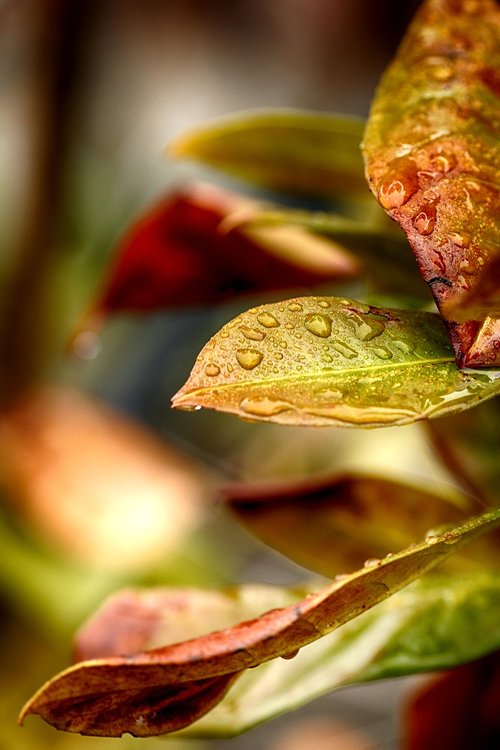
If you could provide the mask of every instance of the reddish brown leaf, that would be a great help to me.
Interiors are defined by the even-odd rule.
[[[448,524],[457,524],[481,508],[480,504],[464,496],[438,495],[422,488],[372,476],[347,475],[290,483],[236,484],[223,488],[222,496],[240,521],[254,534],[265,543],[303,566],[328,577],[361,566],[367,558],[378,558],[418,540],[431,531]],[[479,559],[479,565],[490,564],[494,561],[498,539],[494,533],[467,547],[465,560],[454,554],[448,564],[463,570],[474,567],[474,560]]]
[[[221,224],[229,214],[255,208],[255,203],[209,186],[197,186],[181,193],[170,195],[140,217],[123,238],[116,251],[116,259],[94,313],[84,322],[89,324],[112,311],[143,312],[175,306],[217,303],[238,295],[278,289],[304,288],[355,275],[358,268],[357,262],[333,243],[319,238],[300,228],[265,228],[254,230],[225,227]]]
[[[160,441],[147,431],[94,399],[67,388],[46,387],[31,391],[0,416],[0,484],[16,514],[23,517],[31,529],[56,550],[86,565],[115,570],[140,568],[162,560],[168,552],[176,549],[200,520],[209,487],[207,475],[194,463]]]
[[[116,736],[129,732],[137,736],[147,736],[178,730],[204,714],[220,700],[229,686],[242,671],[278,657],[289,657],[300,648],[328,633],[380,602],[445,559],[463,543],[500,523],[500,512],[484,515],[450,531],[383,560],[372,561],[362,569],[288,606],[270,611],[257,618],[194,639],[128,655],[104,657],[82,662],[61,673],[42,687],[22,710],[21,721],[30,713],[38,714],[55,727],[84,734]]]
[[[435,680],[417,695],[410,704],[407,717],[408,732],[405,750],[489,750],[500,747],[500,655],[496,653],[487,656],[480,660],[458,667]]]
[[[498,220],[498,138],[500,134],[498,114],[498,70],[500,43],[500,12],[496,0],[425,0],[417,14],[394,61],[383,78],[375,99],[364,141],[366,167],[371,187],[383,207],[403,228],[415,253],[423,277],[430,286],[439,308],[446,319],[459,366],[500,366],[500,292]]]

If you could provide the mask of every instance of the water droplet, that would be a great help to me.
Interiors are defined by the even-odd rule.
[[[288,309],[292,312],[301,312],[303,309],[302,305],[298,303],[293,302],[288,305]]]
[[[434,529],[431,529],[426,532],[425,537],[425,543],[430,545],[436,543],[438,540],[440,535],[438,530]]]
[[[215,377],[219,375],[220,373],[220,369],[216,364],[212,363],[208,363],[205,368],[205,374],[209,377]]]
[[[202,405],[194,405],[196,406],[190,405],[186,405],[180,404],[177,408],[183,411],[189,412],[193,412],[198,411],[202,409]]]
[[[255,341],[261,341],[266,337],[266,333],[261,331],[257,329],[246,326],[240,326],[239,329],[245,338]]]
[[[259,351],[255,349],[239,349],[236,353],[236,357],[238,362],[243,368],[247,370],[251,370],[260,364],[263,358],[263,354]]]
[[[283,354],[280,352],[276,352],[274,355],[275,358],[279,360],[283,359]]]
[[[404,354],[410,354],[414,352],[416,347],[415,343],[411,341],[404,341],[396,339],[393,339],[391,343],[395,348]]]
[[[370,350],[379,358],[385,360],[391,359],[393,355],[391,351],[385,347],[379,346],[377,347],[370,347]]]
[[[324,299],[319,299],[317,305],[318,303],[318,306],[324,309],[328,308],[330,307],[330,303],[329,301]]]
[[[417,185],[403,178],[388,180],[381,184],[378,195],[379,201],[385,209],[390,210],[399,207],[408,201],[411,196],[417,190]]]
[[[384,332],[385,328],[385,317],[369,313],[360,313],[353,311],[347,311],[345,314],[350,322],[354,327],[355,334],[358,339],[362,341],[369,341],[375,338]]]
[[[343,398],[343,394],[340,390],[328,388],[323,389],[319,389],[315,393],[323,399],[336,403],[340,402]]]
[[[471,238],[466,233],[460,232],[462,233],[456,232],[451,232],[447,234],[449,240],[460,247],[463,247],[469,244]]]
[[[101,338],[93,331],[81,331],[75,338],[72,343],[72,347],[75,354],[80,358],[86,360],[93,360],[100,354],[102,347]]]
[[[322,338],[326,338],[330,336],[332,328],[332,322],[330,317],[324,314],[318,313],[311,313],[306,315],[304,321],[305,328],[314,335]]]
[[[287,660],[293,659],[293,658],[297,656],[300,650],[301,649],[296,649],[294,650],[289,652],[289,653],[281,655],[281,658]]]
[[[282,400],[275,400],[264,396],[265,397],[247,397],[242,400],[239,405],[241,409],[247,413],[255,416],[268,417],[278,414],[282,412],[294,409],[294,405],[289,402]]]
[[[434,79],[439,82],[445,82],[451,79],[454,73],[453,68],[449,65],[438,65],[431,68],[431,74]]]
[[[279,321],[275,317],[275,316],[267,312],[265,312],[258,315],[257,318],[258,322],[263,326],[267,328],[274,328],[280,326]]]
[[[333,349],[348,359],[356,358],[359,354],[352,348],[344,342],[338,340],[334,340],[331,345]]]
[[[429,158],[431,164],[432,170],[443,173],[447,173],[453,169],[457,164],[457,160],[453,153],[449,152],[439,151],[435,153],[430,155]]]
[[[367,559],[364,563],[364,567],[367,568],[372,568],[377,567],[381,565],[381,560],[377,558],[369,558],[371,559]]]
[[[436,209],[434,204],[427,204],[415,215],[412,221],[413,226],[418,233],[424,236],[429,235],[434,231],[436,220]]]

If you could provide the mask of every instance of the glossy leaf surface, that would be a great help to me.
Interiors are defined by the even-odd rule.
[[[246,419],[270,421],[285,424],[323,426],[334,425],[371,427],[409,423],[420,419],[440,416],[470,407],[500,391],[500,379],[497,372],[479,373],[459,371],[453,361],[453,353],[439,316],[423,312],[384,310],[341,298],[307,297],[261,306],[248,311],[229,323],[209,341],[200,354],[186,384],[173,398],[173,406],[183,408],[207,407],[232,413]]]
[[[126,655],[112,655],[81,662],[61,673],[40,689],[23,710],[21,720],[29,713],[37,713],[57,728],[93,735],[116,736],[129,732],[136,736],[147,736],[178,730],[194,722],[219,702],[242,671],[279,657],[289,658],[299,649],[336,629],[385,599],[445,559],[463,544],[482,533],[495,528],[500,522],[500,510],[471,520],[462,525],[383,560],[369,561],[364,568],[288,606],[271,610],[257,618],[187,641]]]
[[[443,525],[460,523],[480,508],[480,504],[465,496],[455,495],[442,496],[421,488],[373,476],[347,475],[303,482],[230,485],[223,489],[223,498],[242,524],[266,544],[303,566],[328,578],[361,565],[368,558],[377,558],[415,542],[429,532],[434,533]],[[471,570],[478,566],[484,569],[500,563],[498,539],[494,533],[465,548],[464,559],[459,555],[452,556],[446,564],[460,570]]]
[[[403,228],[416,255],[423,277],[430,286],[436,301],[447,321],[458,364],[471,367],[500,365],[500,269],[498,213],[500,163],[498,145],[500,131],[498,87],[500,58],[500,10],[495,0],[427,0],[421,6],[393,62],[386,72],[377,91],[364,139],[366,170],[373,191],[384,208]]]
[[[353,194],[363,196],[366,192],[360,148],[364,124],[362,120],[352,117],[296,110],[257,111],[214,121],[181,136],[170,145],[169,153],[175,156],[193,158],[257,185],[274,191],[323,198]]]

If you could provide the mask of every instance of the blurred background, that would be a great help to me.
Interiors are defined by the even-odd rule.
[[[72,631],[112,589],[131,584],[215,585],[252,580],[281,584],[300,580],[310,575],[260,546],[212,505],[213,488],[219,479],[291,477],[356,466],[442,479],[419,429],[386,430],[375,446],[365,434],[313,431],[244,424],[224,415],[172,413],[168,401],[185,380],[200,348],[229,318],[265,298],[241,299],[221,305],[113,317],[102,331],[99,347],[88,361],[62,356],[57,342],[69,334],[95,293],[119,236],[144,209],[168,191],[199,179],[228,184],[205,168],[164,158],[165,144],[183,130],[220,115],[255,108],[297,107],[366,117],[377,80],[391,58],[417,2],[397,0],[232,0],[0,0],[0,157],[0,283],[2,290],[2,381],[5,392],[37,363],[32,349],[54,349],[48,376],[58,387],[25,400],[1,422],[3,507],[1,526],[0,604],[3,624],[0,749],[123,747],[167,743],[172,747],[198,747],[198,743],[176,740],[95,740],[64,735],[31,718],[21,731],[14,723],[19,709],[35,688],[68,662]],[[382,686],[350,688],[320,699],[310,706],[234,739],[199,743],[202,748],[293,750],[297,748],[368,750],[396,748],[401,730],[396,712],[407,685],[396,681]],[[47,321],[47,338],[39,337],[41,318]],[[171,499],[167,510],[160,498],[167,488]],[[101,401],[125,415],[107,414]],[[141,485],[142,476],[149,476],[151,493]],[[38,281],[43,274],[47,287],[41,296]]]

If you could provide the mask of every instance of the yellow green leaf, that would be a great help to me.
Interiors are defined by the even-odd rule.
[[[204,125],[182,135],[170,144],[168,151],[173,156],[195,159],[249,182],[274,191],[310,196],[327,197],[355,194],[365,196],[366,190],[360,146],[364,124],[361,119],[347,116],[295,110],[257,110],[218,120]]]
[[[375,427],[410,423],[420,419],[431,418],[468,408],[500,392],[500,373],[461,371],[455,365],[452,349],[440,317],[432,313],[383,309],[341,298],[323,297],[304,297],[257,307],[244,313],[224,326],[207,344],[198,357],[187,382],[173,398],[173,406],[190,410],[205,407],[235,414],[245,419],[295,425]]]

